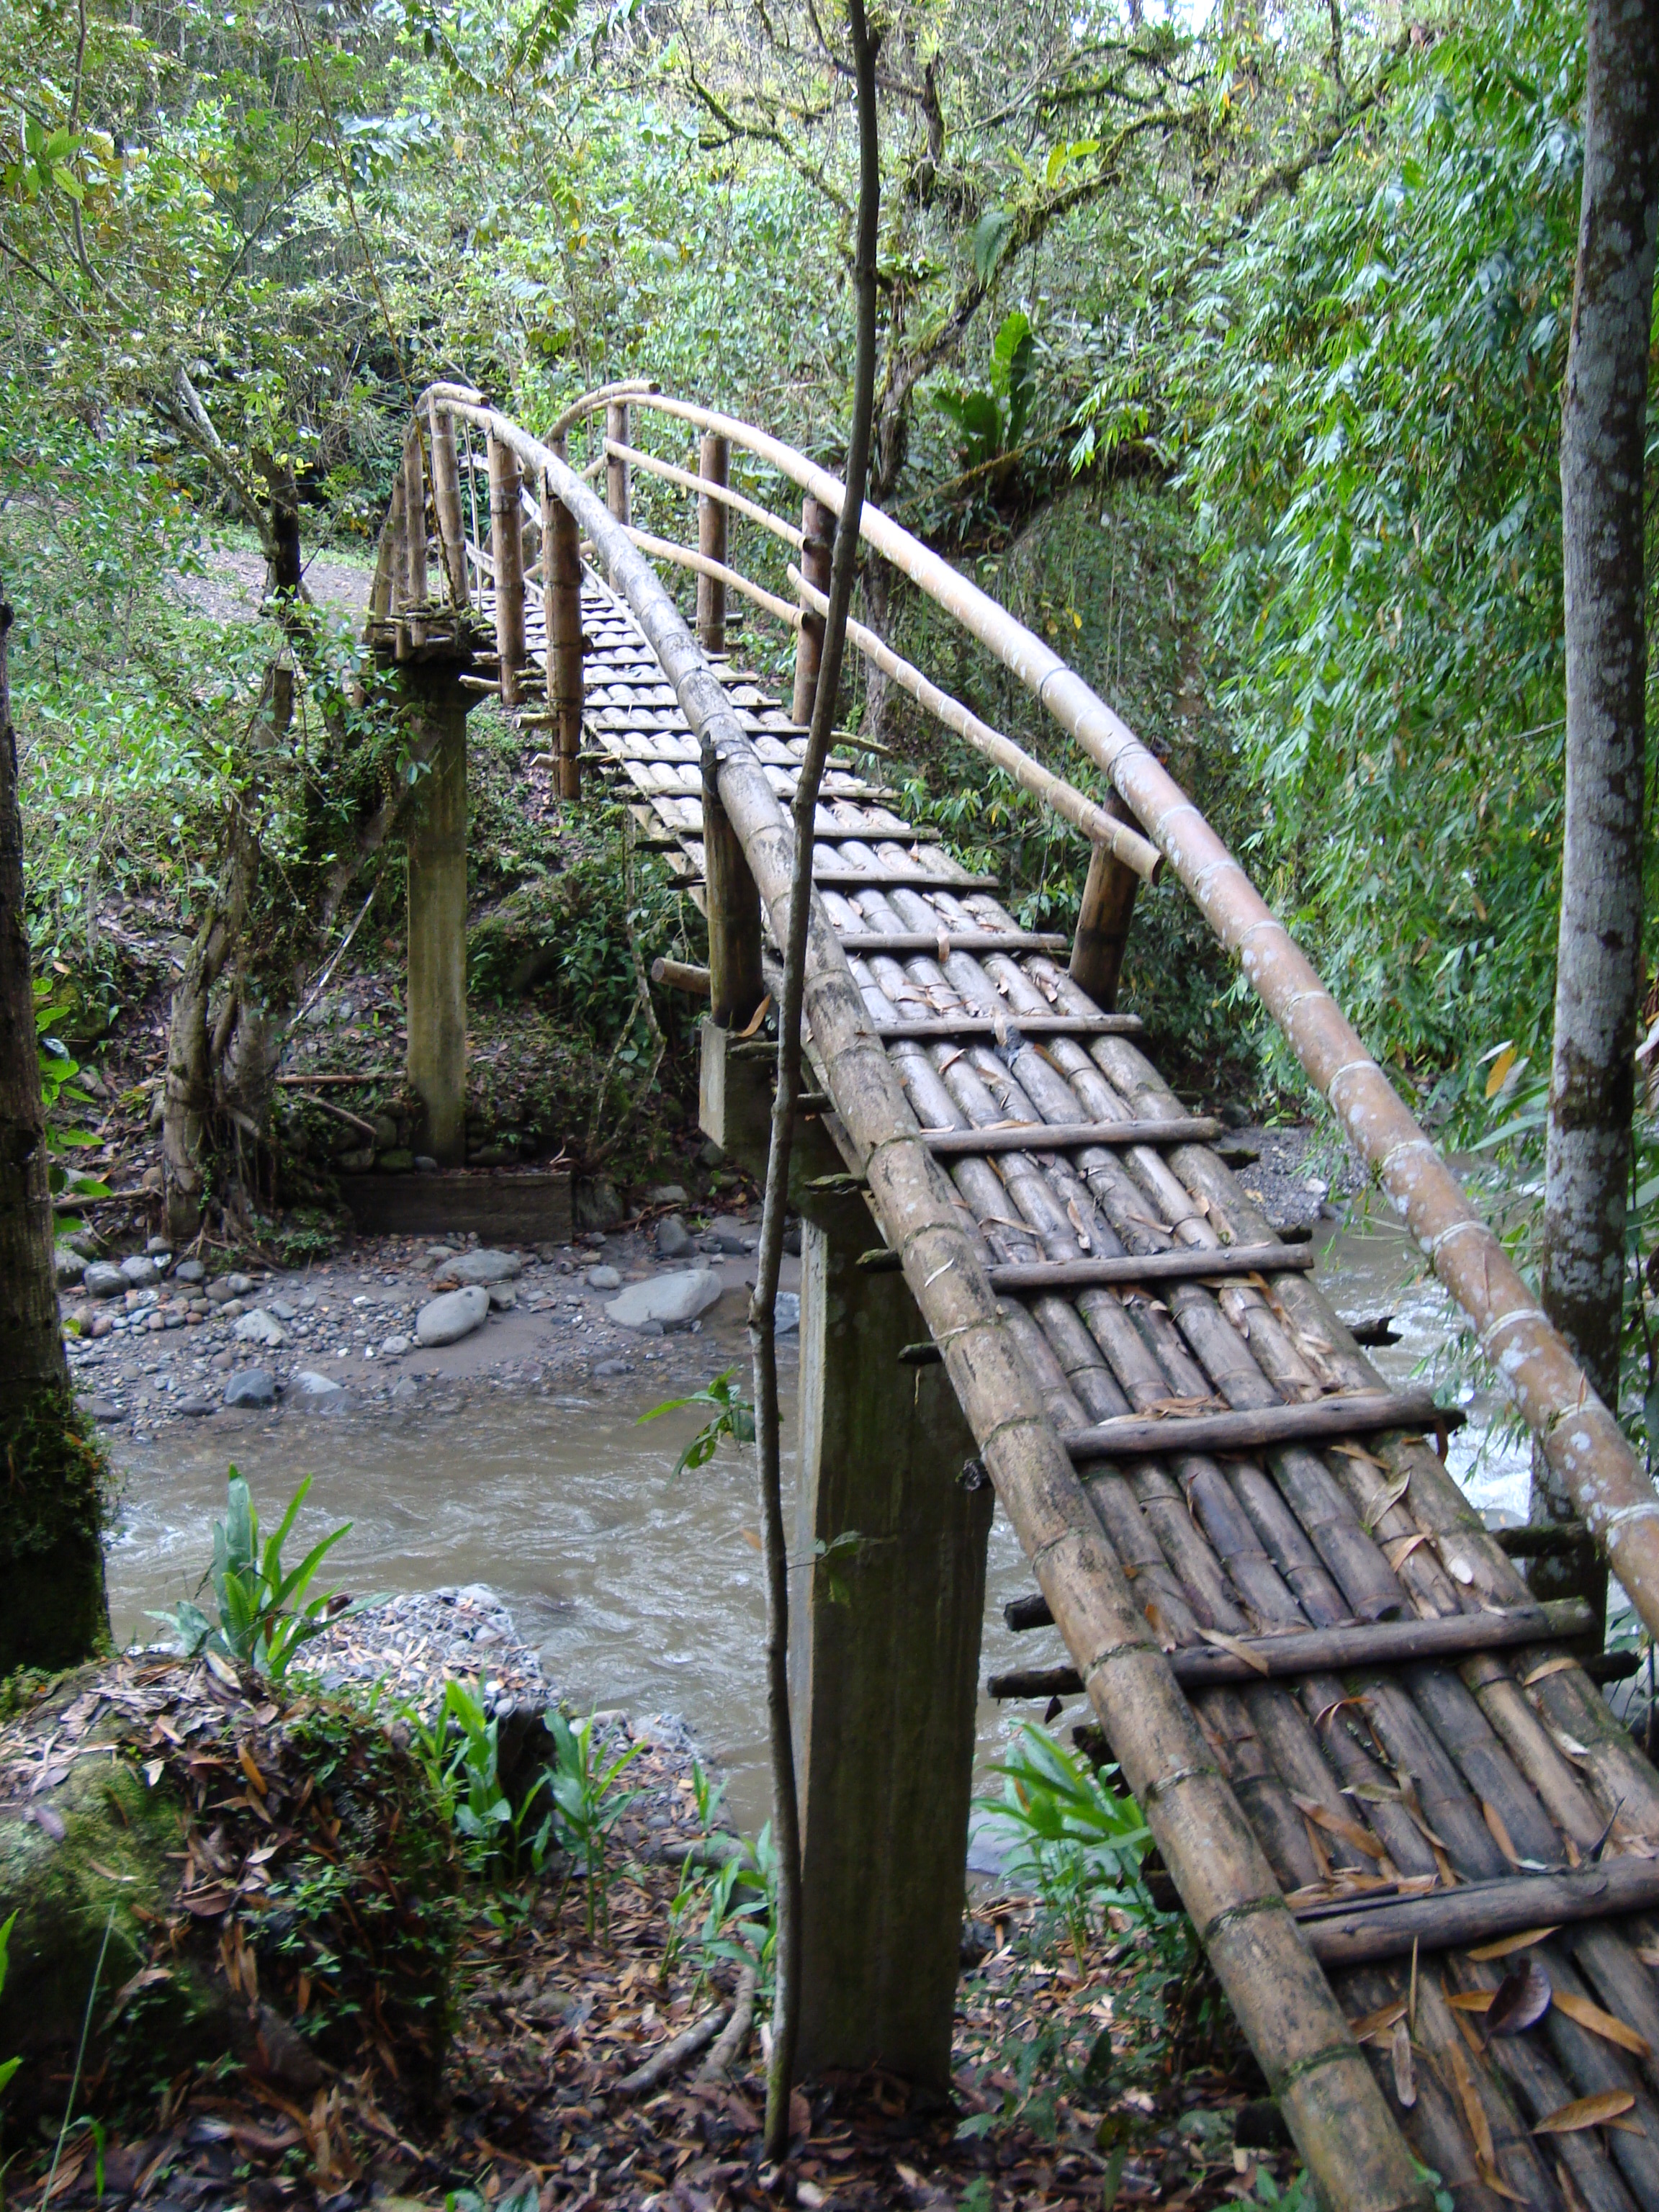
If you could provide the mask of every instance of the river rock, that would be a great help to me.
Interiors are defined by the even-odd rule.
[[[236,1341],[256,1344],[270,1348],[277,1348],[288,1341],[287,1334],[281,1323],[269,1310],[261,1307],[255,1307],[242,1315],[234,1324],[234,1335]]]
[[[230,1297],[241,1297],[254,1289],[253,1279],[244,1273],[232,1273],[222,1279],[225,1293]]]
[[[241,1370],[232,1375],[226,1384],[223,1402],[227,1407],[244,1406],[260,1407],[273,1406],[276,1397],[275,1379],[269,1370],[257,1367]]]
[[[404,1356],[411,1348],[411,1340],[405,1335],[395,1334],[386,1340],[381,1347],[382,1357],[396,1358]]]
[[[515,1279],[522,1273],[523,1261],[517,1254],[489,1249],[483,1249],[462,1254],[445,1267],[442,1272],[463,1285],[488,1285]]]
[[[82,1287],[93,1297],[105,1299],[123,1294],[130,1286],[119,1267],[106,1261],[94,1261],[88,1265],[82,1279]]]
[[[55,1279],[59,1289],[68,1289],[81,1284],[88,1272],[88,1263],[84,1256],[64,1246],[58,1246],[54,1255]]]
[[[173,1411],[180,1416],[200,1417],[210,1415],[218,1410],[217,1402],[210,1397],[201,1394],[192,1393],[182,1396],[173,1401]]]
[[[728,1215],[717,1217],[711,1222],[705,1243],[706,1249],[709,1241],[722,1253],[736,1256],[751,1253],[757,1249],[758,1237],[756,1227]]]
[[[724,1288],[719,1275],[710,1269],[696,1268],[662,1274],[645,1282],[631,1285],[605,1308],[609,1318],[619,1326],[637,1329],[654,1322],[665,1329],[688,1325],[717,1302]]]
[[[618,1270],[607,1265],[602,1264],[586,1269],[586,1279],[588,1287],[601,1291],[614,1291],[621,1288],[622,1278]]]
[[[693,1241],[683,1221],[676,1215],[671,1214],[658,1224],[655,1234],[656,1249],[659,1256],[665,1259],[676,1259],[684,1257],[693,1249]]]
[[[292,1376],[290,1388],[301,1397],[313,1398],[329,1396],[337,1393],[342,1386],[324,1374],[316,1370],[301,1370]]]
[[[679,1206],[687,1204],[687,1193],[684,1186],[678,1183],[668,1183],[652,1187],[646,1194],[646,1204]]]
[[[479,1285],[470,1285],[433,1299],[421,1310],[416,1322],[416,1337],[422,1346],[433,1348],[461,1340],[483,1325],[491,1308],[489,1290]]]
[[[188,1258],[179,1262],[173,1271],[174,1280],[188,1284],[199,1284],[204,1281],[206,1272],[204,1263],[198,1258]]]
[[[488,1295],[493,1310],[501,1311],[510,1310],[517,1305],[517,1291],[510,1283],[495,1282],[488,1285]]]
[[[778,1291],[775,1296],[775,1333],[778,1337],[797,1333],[799,1326],[800,1302],[799,1293]]]
[[[134,1255],[120,1261],[119,1271],[127,1287],[143,1288],[153,1285],[156,1280],[157,1270],[155,1262],[145,1255]]]

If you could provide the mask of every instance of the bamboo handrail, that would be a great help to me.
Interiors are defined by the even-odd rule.
[[[1270,2087],[1318,2184],[1350,2212],[1395,2212],[1427,2204],[1427,2192],[1327,1981],[1301,1939],[1267,1859],[1148,1626],[1054,1426],[941,1175],[930,1158],[896,1073],[872,1030],[862,995],[821,898],[813,895],[809,924],[806,1014],[845,1128],[866,1170],[872,1202],[898,1244],[908,1282],[1003,1501],[1073,1653],[1088,1652],[1087,1680],[1132,1790],[1194,1915],[1210,1959],[1243,2027],[1271,2067]],[[712,775],[779,942],[787,934],[794,835],[738,715],[661,584],[626,532],[559,455],[494,410],[476,409],[473,418],[548,478],[594,544],[674,690]]]
[[[928,713],[1009,775],[1019,786],[1098,845],[1104,845],[1146,883],[1156,883],[1163,869],[1163,856],[1154,844],[1048,769],[1006,736],[991,727],[890,648],[875,633],[850,618],[847,627],[848,638],[863,654],[918,700]],[[828,599],[791,563],[787,573],[808,608],[823,614]]]
[[[803,536],[799,528],[726,486],[609,438],[605,441],[605,453],[623,459],[651,474],[706,496],[753,520],[797,550],[803,544]]]
[[[625,526],[633,545],[653,558],[662,559],[723,582],[793,628],[799,629],[801,618],[801,609],[769,592],[726,564],[720,563],[693,549],[652,535],[631,526]]]
[[[860,535],[995,654],[1104,769],[1280,1027],[1304,1068],[1356,1146],[1442,1281],[1475,1324],[1478,1340],[1650,1629],[1659,1635],[1659,1497],[1607,1408],[1517,1269],[1328,992],[1316,971],[1199,809],[1120,717],[1041,639],[879,509],[864,502]],[[834,476],[769,434],[723,413],[656,394],[638,403],[730,439],[839,513],[844,489]]]
[[[568,404],[556,418],[546,434],[546,444],[556,448],[572,427],[617,399],[643,399],[657,394],[659,388],[655,380],[641,378],[614,381],[590,390]]]

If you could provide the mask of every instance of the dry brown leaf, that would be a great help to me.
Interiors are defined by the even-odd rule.
[[[1521,1869],[1522,1863],[1498,1808],[1484,1798],[1480,1802],[1486,1822],[1504,1857],[1517,1871]]]
[[[1407,1559],[1416,1548],[1429,1540],[1427,1532],[1419,1531],[1410,1535],[1389,1540],[1383,1547],[1385,1558],[1391,1571],[1397,1573]]]
[[[1414,2106],[1417,2099],[1416,2077],[1409,2031],[1402,2017],[1395,2022],[1392,2033],[1390,2056],[1396,2096],[1401,2106],[1408,2110]]]
[[[1493,2193],[1507,2200],[1524,2206],[1528,2203],[1528,2199],[1511,2188],[1504,2182],[1495,2166],[1480,2158],[1477,2158],[1476,2164],[1479,2175],[1485,2186]]]
[[[1651,2055],[1651,2046],[1648,2040],[1622,2021],[1601,2009],[1589,2000],[1574,1993],[1558,1991],[1555,1996],[1556,2008],[1585,2030],[1614,2044],[1646,2061]]]
[[[1406,2000],[1402,1998],[1391,2001],[1370,2013],[1350,2022],[1350,2030],[1356,2042],[1362,2044],[1404,2020],[1407,2008]]]
[[[1493,1992],[1484,1990],[1470,1990],[1449,1993],[1447,1999],[1449,2006],[1455,2011],[1480,2014],[1486,2012],[1492,2005]]]
[[[1551,1926],[1524,1930],[1469,1950],[1467,1954],[1471,1960],[1484,1962],[1498,1960],[1529,1947],[1558,1932],[1559,1923]]]
[[[1563,1655],[1558,1655],[1542,1663],[1522,1678],[1522,1687],[1529,1687],[1557,1674],[1573,1668],[1580,1663],[1577,1660]]]
[[[1635,2097],[1630,2091],[1612,2090],[1575,2100],[1550,2114],[1534,2126],[1533,2134],[1575,2132],[1605,2124],[1634,2109]]]
[[[1292,1802],[1307,1818],[1373,1859],[1379,1860],[1384,1856],[1383,1847],[1369,1831],[1345,1814],[1330,1810],[1316,1800],[1291,1792]]]
[[[1269,1663],[1261,1652],[1242,1639],[1212,1629],[1200,1627],[1199,1633],[1205,1642],[1225,1650],[1243,1662],[1264,1677],[1271,1674]]]
[[[1535,1955],[1528,1954],[1510,1970],[1494,1993],[1486,2019],[1487,2041],[1522,2033],[1538,2022],[1550,2008],[1553,1994],[1551,1980]]]
[[[1380,1489],[1373,1498],[1364,1516],[1363,1525],[1369,1531],[1375,1531],[1382,1516],[1403,1498],[1410,1485],[1410,1474],[1408,1470]]]
[[[1495,2147],[1489,2122],[1474,2080],[1462,2049],[1455,2042],[1446,2045],[1446,2053],[1454,2082],[1475,2148],[1477,2159],[1486,2167],[1496,2170]]]

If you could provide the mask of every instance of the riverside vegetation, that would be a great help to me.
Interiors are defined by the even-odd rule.
[[[720,1828],[720,1793],[694,1759],[614,1718],[546,1711],[546,1734],[505,1739],[468,1683],[451,1680],[422,1707],[325,1692],[305,1660],[343,1610],[281,1559],[293,1505],[262,1546],[246,1486],[233,1474],[210,1572],[214,1614],[179,1608],[180,1656],[128,1656],[37,1687],[0,1738],[4,1771],[50,1778],[31,1823],[9,1783],[0,1814],[0,1901],[8,1905],[13,1978],[0,1984],[0,2047],[21,2047],[0,2115],[13,2201],[33,2204],[55,2167],[54,2203],[125,2201],[143,2179],[214,2207],[274,2187],[273,2203],[379,2187],[445,2203],[514,2201],[580,2146],[580,2172],[621,2208],[653,2203],[674,2170],[721,2204],[771,2202],[761,2157],[753,2033],[722,2059],[719,2080],[692,2080],[699,2051],[630,2095],[624,2077],[701,2020],[718,2027],[746,1980],[764,2000],[772,1962],[771,1854],[766,1833],[747,1845]],[[796,2100],[796,2183],[853,2204],[1080,2205],[1180,2182],[1194,2204],[1279,2197],[1290,2172],[1268,2109],[1249,2102],[1254,2074],[1181,1916],[1162,1909],[1138,1813],[1086,1759],[1028,1727],[981,1809],[1010,1844],[1006,1871],[966,1922],[954,2116],[910,2113],[881,2076]]]

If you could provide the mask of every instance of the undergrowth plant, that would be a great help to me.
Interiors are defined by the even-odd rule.
[[[608,1760],[603,1737],[592,1714],[585,1720],[569,1721],[555,1709],[546,1717],[556,1746],[556,1759],[547,1771],[552,1796],[554,1825],[560,1845],[582,1867],[585,1878],[585,1926],[590,1939],[599,1923],[606,1944],[610,1940],[607,1849],[611,1832],[642,1792],[619,1787],[619,1778],[643,1747],[638,1741]]]
[[[301,1648],[343,1612],[358,1610],[367,1601],[341,1602],[333,1592],[307,1600],[306,1594],[325,1554],[349,1532],[352,1523],[343,1524],[323,1539],[293,1569],[285,1569],[282,1553],[312,1482],[308,1475],[295,1493],[276,1530],[261,1544],[258,1520],[246,1481],[233,1466],[228,1469],[227,1517],[215,1523],[213,1562],[198,1590],[211,1581],[218,1604],[216,1625],[191,1600],[149,1615],[175,1630],[188,1657],[204,1652],[282,1681]]]
[[[8,1972],[9,1940],[17,1916],[15,1911],[0,1926],[0,1994],[3,1994]],[[21,2065],[21,2060],[19,2056],[7,2060],[0,2060],[0,2094],[4,2089]]]

